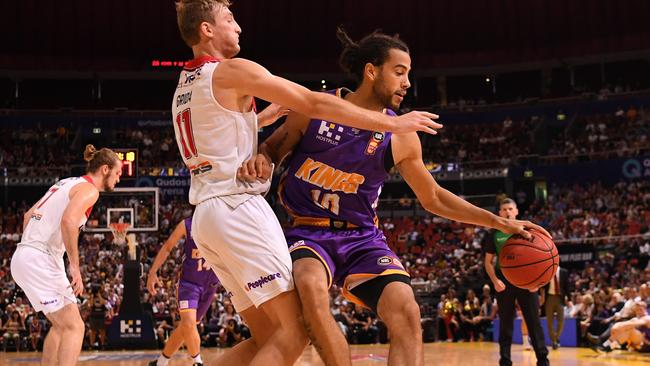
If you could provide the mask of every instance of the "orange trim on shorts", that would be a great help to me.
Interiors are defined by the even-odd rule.
[[[339,220],[331,218],[316,217],[294,216],[292,214],[292,227],[301,226],[310,226],[324,228],[331,228],[334,222],[334,226],[336,226],[336,223],[341,223],[343,229],[343,223],[345,229],[356,229],[361,227],[359,226],[344,220]],[[375,227],[378,227],[379,221],[378,217],[376,215],[373,220]]]
[[[345,298],[350,301],[354,303],[363,307],[370,308],[369,306],[365,304],[362,300],[357,297],[348,290],[348,286],[351,280],[362,279],[369,280],[380,276],[384,276],[394,274],[401,274],[411,278],[407,271],[395,269],[387,269],[379,274],[361,273],[348,275],[345,280],[342,289],[342,293]]]
[[[326,270],[328,275],[328,289],[331,288],[333,279],[332,280],[332,275],[326,261],[323,259],[321,255],[312,248],[309,247],[305,245],[301,245],[303,246],[298,246],[289,251],[291,252],[290,253],[296,250],[301,249],[307,249],[313,252],[318,258],[322,263]]]
[[[280,204],[284,207],[287,212],[289,216],[294,217],[298,215],[292,210],[288,206],[284,201],[282,197],[282,193],[284,192],[284,183],[287,176],[285,171],[285,175],[281,178],[278,189],[279,194],[278,195],[279,200]]]
[[[293,218],[292,225],[293,227],[300,226],[309,226],[329,228],[331,227],[333,221],[336,222],[340,222],[341,224],[345,224],[345,229],[355,229],[360,227],[344,220],[337,220],[328,218],[312,217],[297,216]]]

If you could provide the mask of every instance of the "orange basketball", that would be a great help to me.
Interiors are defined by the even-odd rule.
[[[531,231],[532,237],[529,241],[520,235],[514,235],[509,238],[501,249],[499,256],[499,265],[502,272],[505,277],[511,284],[524,289],[534,289],[539,288],[547,284],[553,277],[556,272],[559,265],[559,255],[556,247],[550,237],[536,231]]]

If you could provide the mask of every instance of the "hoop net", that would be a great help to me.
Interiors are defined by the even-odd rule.
[[[116,222],[118,223],[110,223],[109,227],[113,235],[113,243],[120,246],[126,244],[126,238],[128,229],[131,225],[128,223]]]

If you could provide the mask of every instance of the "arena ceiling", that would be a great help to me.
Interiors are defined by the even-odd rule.
[[[235,0],[232,9],[243,30],[241,56],[261,62],[275,72],[337,71],[336,61],[340,48],[335,36],[336,25],[343,24],[354,39],[376,29],[399,34],[411,47],[415,67],[425,69],[511,64],[650,49],[650,2],[642,0],[619,1],[603,0],[410,0],[392,1],[370,0]],[[3,1],[0,10],[4,19],[0,26],[3,39],[0,54],[0,69],[44,70],[134,71],[151,69],[151,60],[185,60],[191,57],[190,51],[181,41],[175,24],[175,12],[172,0],[124,0],[96,1],[78,0],[62,2],[22,0],[18,1]]]

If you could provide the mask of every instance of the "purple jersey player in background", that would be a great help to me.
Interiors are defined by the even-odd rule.
[[[166,366],[172,356],[184,342],[190,355],[193,359],[193,366],[202,366],[203,364],[200,354],[200,337],[196,328],[197,321],[201,320],[208,310],[215,295],[219,282],[215,274],[200,254],[191,236],[192,218],[186,218],[178,224],[158,253],[149,271],[147,282],[147,288],[153,297],[157,293],[156,286],[163,286],[158,277],[157,272],[172,251],[184,236],[182,268],[177,289],[177,295],[181,319],[180,326],[172,332],[159,358],[149,363],[150,366]]]
[[[530,236],[525,228],[543,229],[529,222],[504,219],[470,204],[439,186],[423,163],[420,141],[416,133],[395,135],[381,131],[364,131],[291,113],[284,124],[260,147],[260,151],[277,165],[293,150],[293,155],[280,185],[280,198],[292,218],[292,227],[285,232],[294,263],[294,278],[302,304],[308,333],[326,365],[351,365],[350,355],[345,338],[330,313],[328,289],[333,282],[341,286],[344,295],[351,301],[374,310],[385,323],[390,335],[389,365],[424,365],[419,307],[414,298],[409,276],[377,226],[376,204],[388,170],[395,166],[415,193],[425,209],[438,215],[463,222],[497,228],[505,232]],[[375,32],[355,44],[340,28],[338,35],[345,47],[340,60],[342,68],[352,73],[361,85],[353,92],[340,89],[333,93],[341,98],[367,109],[393,115],[402,101],[410,84],[408,77],[411,65],[408,47],[400,39]],[[254,179],[256,174],[249,163],[240,170],[241,179]]]

